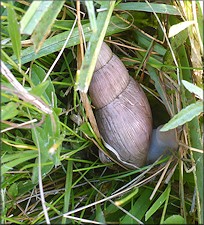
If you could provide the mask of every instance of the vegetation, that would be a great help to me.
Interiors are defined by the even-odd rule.
[[[187,0],[151,1],[99,1],[28,1],[19,0],[1,2],[1,116],[1,224],[84,224],[88,223],[93,224],[203,224],[203,153],[201,139],[203,134],[202,79],[203,33],[202,27],[203,13],[202,1]],[[136,170],[111,169],[112,164],[103,165],[98,158],[98,149],[105,150],[98,133],[94,119],[90,100],[87,92],[101,44],[104,39],[125,64],[131,76],[140,82],[146,93],[150,102],[154,119],[154,127],[165,123],[164,130],[180,127],[178,153]]]

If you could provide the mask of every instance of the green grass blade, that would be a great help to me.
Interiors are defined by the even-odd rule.
[[[129,201],[131,199],[136,195],[137,195],[137,194],[139,190],[139,188],[134,188],[136,189],[132,189],[134,190],[129,194],[123,198],[114,202],[116,203],[114,204],[118,205],[122,205]]]
[[[168,185],[164,192],[160,195],[160,196],[154,203],[148,211],[146,212],[145,217],[145,221],[147,221],[161,206],[165,201],[165,200],[169,198],[169,195],[171,190],[170,185]]]
[[[70,161],[68,161],[67,167],[66,180],[65,189],[64,202],[63,213],[67,213],[69,209],[71,194],[72,183],[73,167],[73,163],[70,159]],[[66,219],[67,221],[66,217],[63,217],[62,220],[62,224],[66,224],[67,223]]]
[[[16,166],[24,162],[27,162],[28,160],[36,158],[38,153],[36,152],[38,151],[28,151],[24,152],[21,152],[19,155],[19,153],[11,155],[13,156],[13,160],[8,161],[8,162],[3,164],[1,167],[1,175],[4,175],[7,171],[11,170]],[[9,156],[8,154],[7,156]]]
[[[14,154],[11,154],[3,155],[1,159],[1,163],[4,164],[9,163],[9,162],[19,158],[23,155],[23,157],[29,157],[31,155],[37,155],[37,151],[35,150],[29,150],[25,151],[20,151]]]
[[[38,52],[47,36],[48,35],[55,20],[61,9],[64,4],[64,1],[53,1],[51,5],[48,7],[43,16],[39,22],[36,26],[31,37],[32,42],[33,41],[35,49],[35,52]],[[44,2],[41,3],[44,4]],[[47,2],[46,0],[45,2]]]
[[[14,10],[12,1],[9,1],[9,6],[7,7],[8,19],[8,29],[9,35],[11,39],[12,44],[12,48],[17,59],[19,65],[21,65],[21,42],[20,27],[18,21],[17,23],[17,18],[16,14]]]
[[[100,49],[108,27],[114,7],[115,1],[104,1],[102,5],[101,4],[101,8],[106,8],[107,10],[100,12],[97,18],[97,29],[96,33],[93,29],[86,52],[80,71],[79,71],[76,83],[77,87],[77,90],[79,90],[86,93],[88,89],[92,76]]]
[[[88,1],[85,1],[85,4],[87,8],[90,22],[90,25],[93,32],[96,32],[97,30],[97,25],[95,11],[94,7],[93,2],[92,0]]]
[[[121,10],[131,10],[140,11],[149,12],[153,12],[153,11],[157,13],[173,15],[180,15],[179,11],[173,6],[171,5],[164,4],[150,3],[152,10],[147,3],[137,2],[128,2],[126,3],[122,3],[118,4],[115,8]]]
[[[101,223],[102,224],[106,224],[106,220],[104,214],[104,212],[100,204],[97,204],[96,207],[96,216],[95,220]]]
[[[35,28],[40,21],[43,16],[46,12],[49,7],[52,3],[53,1],[49,0],[51,1],[33,1],[30,6],[21,20],[20,24],[21,26],[21,33],[24,34],[31,35],[33,32]]]
[[[155,87],[160,96],[160,97],[164,103],[164,104],[168,110],[168,108],[169,102],[168,102],[164,89],[163,90],[162,85],[157,73],[156,69],[148,65],[147,64],[147,69],[151,78],[155,83]]]
[[[141,194],[139,198],[135,201],[133,206],[132,206],[130,211],[129,212],[137,218],[137,219],[142,220],[147,210],[150,206],[152,204],[150,200],[149,199],[151,194],[151,190],[149,189],[144,189]],[[123,219],[121,220],[120,224],[135,224],[135,222],[129,215],[125,215]]]

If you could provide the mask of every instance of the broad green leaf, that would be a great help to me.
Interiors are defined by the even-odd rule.
[[[7,91],[3,89],[4,87],[9,89],[13,90],[13,86],[9,83],[2,81],[1,82],[1,103],[3,106],[3,103],[6,103],[11,101],[11,95],[9,95]]]
[[[96,216],[95,220],[101,223],[102,224],[107,224],[106,221],[106,217],[105,219],[104,213],[101,207],[101,204],[97,204],[96,207]]]
[[[70,202],[71,198],[73,177],[73,163],[70,159],[70,161],[68,161],[67,165],[66,180],[65,189],[64,202],[63,213],[65,213],[69,211]],[[63,216],[61,223],[62,224],[67,224],[67,219],[64,217]]]
[[[41,92],[42,96],[46,99],[48,103],[54,107],[57,107],[57,98],[55,92],[55,90],[50,78],[47,79],[46,83],[47,83],[48,80],[48,84],[41,83],[46,75],[45,71],[40,67],[36,65],[34,65],[32,66],[31,77],[32,81],[35,86],[36,84],[36,87],[32,88],[31,93],[35,93],[37,90],[37,95]],[[44,88],[41,90],[40,89],[40,88]]]
[[[49,7],[52,4],[53,0],[45,1],[41,0],[43,1],[33,1],[29,7],[25,14],[21,20],[20,25],[21,23],[21,33],[24,34],[31,35],[33,32],[35,28],[40,21],[43,16],[46,12]]]
[[[192,93],[193,93],[199,98],[202,100],[203,100],[203,90],[197,86],[187,81],[183,80],[182,81],[182,82],[186,89]]]
[[[32,181],[28,180],[24,181],[20,181],[18,184],[18,191],[19,195],[22,195],[26,193],[34,188],[34,183],[33,185]]]
[[[37,157],[36,161],[36,165],[39,165],[33,168],[33,174],[32,178],[33,184],[37,182],[39,178],[38,167],[41,166],[41,171],[43,176],[44,176],[52,169],[54,165],[57,166],[60,164],[60,159],[59,161],[62,140],[63,136],[60,137],[60,123],[59,119],[53,111],[53,115],[46,116],[46,118],[42,126],[43,127],[37,127],[32,129],[32,138],[36,146],[39,150],[40,158],[40,166],[39,163],[39,157]]]
[[[170,38],[174,36],[191,25],[192,25],[196,22],[192,21],[186,21],[173,25],[170,27],[168,37]]]
[[[107,10],[100,12],[97,17],[97,31],[93,30],[91,35],[83,62],[80,70],[77,74],[76,81],[77,90],[79,90],[86,93],[88,90],[89,85],[91,81],[92,75],[94,71],[97,59],[98,56],[101,48],[102,43],[104,39],[108,25],[110,21],[113,10],[114,8],[115,2],[114,0],[112,1],[104,1],[102,5],[101,4],[101,8],[106,8]]]
[[[32,40],[34,44],[35,52],[38,52],[42,45],[49,33],[54,22],[62,7],[64,3],[64,1],[60,0],[62,1],[53,1],[52,3],[47,9],[43,16],[39,22],[36,26],[32,34],[31,39]],[[44,1],[40,3],[44,5]]]
[[[18,105],[17,104],[13,102],[10,102],[6,105],[1,107],[1,120],[6,120],[14,118],[17,114],[18,116],[19,111],[17,109]]]
[[[49,84],[49,81],[45,81],[45,82],[40,83],[36,86],[33,88],[32,89],[30,92],[30,93],[40,97],[45,91],[47,88]]]
[[[8,190],[9,195],[13,197],[16,197],[18,194],[18,185],[15,183],[13,183]]]
[[[62,112],[62,108],[53,108],[53,110],[56,114],[58,117]]]
[[[173,215],[169,217],[161,224],[185,224],[185,220],[182,216],[178,215]]]
[[[18,21],[17,23],[17,18],[16,14],[14,10],[12,1],[8,1],[9,5],[7,8],[8,16],[8,27],[9,35],[11,39],[12,44],[12,48],[17,59],[19,65],[21,65],[21,42],[20,27]]]
[[[168,185],[164,192],[160,195],[160,196],[154,203],[148,211],[146,212],[145,217],[145,221],[147,221],[160,207],[165,201],[169,196],[170,192],[171,188],[170,190],[170,185]]]
[[[158,3],[150,3],[151,7],[146,3],[140,2],[128,2],[126,3],[121,3],[116,6],[115,9],[124,10],[133,10],[138,11],[153,12],[153,11],[157,13],[165,14],[176,15],[180,15],[180,13],[177,9],[177,8],[171,5],[164,4]],[[151,8],[152,6],[152,10]]]
[[[84,124],[83,122],[79,128],[80,132],[81,131],[90,137],[94,137],[94,136],[89,127],[87,123],[85,121]]]
[[[199,115],[203,112],[203,102],[201,101],[197,101],[197,102],[190,105],[183,109],[178,113],[167,123],[159,130],[162,131],[167,131],[173,129],[186,123],[190,121],[194,118]]]

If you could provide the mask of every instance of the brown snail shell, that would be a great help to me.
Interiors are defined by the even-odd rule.
[[[97,62],[94,74],[89,88],[89,92],[92,102],[95,107],[95,115],[100,133],[106,143],[112,147],[117,153],[118,157],[111,151],[111,156],[117,159],[119,157],[122,162],[127,162],[126,167],[131,168],[140,167],[144,165],[146,161],[152,132],[152,119],[151,110],[146,96],[139,84],[131,77],[129,75],[127,70],[119,58],[113,54],[110,48],[104,43],[103,43]]]

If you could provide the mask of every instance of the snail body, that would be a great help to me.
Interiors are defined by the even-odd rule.
[[[152,140],[151,142],[152,129],[152,116],[150,106],[146,96],[144,92],[136,80],[130,77],[127,70],[124,65],[118,57],[112,53],[111,49],[103,42],[97,61],[95,69],[89,89],[89,93],[92,103],[95,107],[95,115],[99,131],[104,141],[111,149],[110,154],[114,159],[118,160],[126,167],[131,169],[143,166],[147,161],[151,162],[154,158],[154,156],[148,156],[149,151],[155,154],[156,145],[152,151],[149,150]],[[99,152],[99,156],[102,162],[108,161],[107,157],[101,152]],[[166,148],[162,145],[163,150]],[[155,143],[159,143],[157,140]]]
[[[157,129],[153,129],[150,145],[147,158],[147,164],[149,164],[155,162],[161,155],[165,156],[171,154],[171,152],[177,150],[178,148],[178,143],[176,135],[176,130],[174,129],[168,131],[162,132],[159,130],[163,127],[162,126],[161,124]]]

